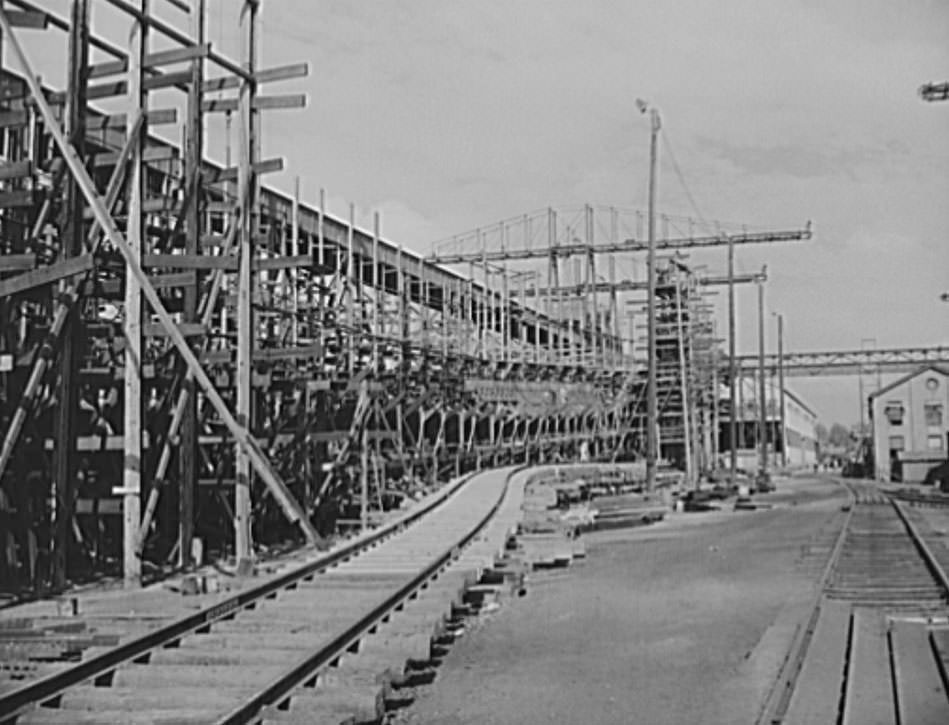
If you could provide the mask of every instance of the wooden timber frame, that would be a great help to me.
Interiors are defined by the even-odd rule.
[[[204,0],[103,0],[127,19],[128,36],[112,40],[97,33],[93,2],[72,0],[68,18],[26,0],[3,0],[0,5],[4,67],[0,84],[0,591],[41,591],[101,573],[122,574],[129,585],[170,570],[195,566],[199,555],[231,558],[239,570],[268,547],[303,541],[313,545],[347,527],[371,527],[383,511],[478,466],[585,459],[624,460],[642,457],[645,369],[636,358],[635,327],[622,331],[620,296],[639,289],[633,281],[617,279],[615,255],[643,250],[626,242],[618,219],[585,206],[577,221],[554,209],[478,231],[477,255],[462,274],[384,239],[378,214],[368,231],[357,226],[354,206],[342,219],[328,214],[325,190],[314,207],[302,202],[299,181],[291,196],[261,185],[262,175],[284,169],[284,159],[265,156],[259,113],[305,106],[303,94],[266,95],[272,85],[306,76],[306,64],[267,68],[258,55],[258,1],[234,3],[243,50],[239,62],[221,56],[207,41]],[[669,327],[688,339],[665,350],[659,374],[668,377],[664,454],[673,461],[686,418],[693,442],[707,439],[719,355],[701,299],[702,278],[680,269],[669,272],[666,310],[678,315]],[[65,39],[68,52],[62,90],[40,86],[28,52],[29,35]],[[528,251],[548,266],[547,282],[510,266],[517,234],[542,240]],[[228,139],[223,164],[208,159],[209,126],[223,117]],[[742,237],[739,244],[807,238],[809,231]],[[178,106],[156,108],[156,90],[179,91]],[[180,131],[180,147],[152,135],[162,125]],[[708,461],[708,444],[692,444],[695,471]],[[180,13],[181,29],[155,15],[158,6]],[[608,252],[596,241],[603,216],[610,220]],[[695,240],[696,247],[727,244],[721,235]]]

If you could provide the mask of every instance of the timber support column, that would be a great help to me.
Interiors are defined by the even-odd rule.
[[[124,458],[122,491],[123,499],[123,572],[125,587],[138,587],[141,582],[141,562],[137,550],[141,512],[142,442],[142,363],[143,343],[141,286],[131,272],[127,271],[125,289],[125,358],[124,381]],[[145,224],[143,207],[145,183],[145,169],[142,160],[145,132],[143,123],[142,127],[129,128],[137,137],[130,137],[131,151],[128,185],[128,202],[127,241],[133,255],[140,261],[143,250]],[[128,86],[128,119],[134,118],[138,112],[145,110],[145,93],[143,87],[143,67],[147,46],[147,24],[133,18],[129,41]],[[140,7],[144,17],[149,13],[149,0],[141,0]]]
[[[238,199],[241,204],[239,240],[239,263],[237,301],[237,421],[253,437],[252,412],[252,360],[255,336],[252,305],[253,289],[252,265],[256,224],[256,181],[252,167],[257,152],[256,133],[256,113],[252,108],[256,89],[254,80],[245,78],[242,82],[239,97],[239,120]],[[252,478],[249,456],[239,444],[236,448],[236,476],[234,513],[235,543],[235,556],[238,570],[246,568],[253,557],[251,537],[251,492]],[[240,19],[243,48],[243,69],[252,74],[255,66],[258,0],[244,0]]]
[[[199,57],[191,61],[191,80],[187,99],[184,164],[184,172],[187,179],[185,217],[186,239],[186,253],[192,255],[200,254],[202,228],[203,196],[203,183],[201,165],[203,151],[202,88],[204,69],[203,59]],[[188,397],[182,420],[179,448],[179,518],[178,557],[179,565],[186,568],[196,563],[192,556],[192,541],[194,537],[194,498],[197,485],[197,404],[196,387],[192,376],[188,376],[185,381]],[[198,322],[198,297],[200,293],[200,272],[194,270],[194,282],[183,289],[183,313],[186,322]],[[192,36],[196,43],[204,44],[206,35],[206,0],[196,0],[191,12]]]
[[[78,407],[78,369],[81,356],[82,326],[79,306],[75,305],[69,314],[60,355],[59,405],[56,414],[53,472],[54,500],[51,570],[52,586],[59,590],[67,584],[67,550],[71,536],[72,503],[75,497],[73,481],[76,476],[76,422]],[[73,90],[67,97],[65,133],[80,159],[84,154],[89,32],[89,0],[73,0],[69,42],[69,87]],[[66,183],[64,217],[62,221],[62,257],[72,257],[81,253],[83,244],[83,194],[71,177]]]

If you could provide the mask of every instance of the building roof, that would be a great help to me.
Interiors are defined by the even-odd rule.
[[[949,377],[949,369],[933,364],[925,364],[916,370],[901,377],[895,381],[880,389],[872,393],[868,396],[871,400],[892,390],[928,371],[934,371],[942,375]]]
[[[784,389],[785,395],[791,398],[808,413],[815,418],[818,418],[817,413],[810,408],[801,398],[786,387]]]

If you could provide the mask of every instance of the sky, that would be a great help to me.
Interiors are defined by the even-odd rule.
[[[769,267],[765,304],[785,317],[786,350],[803,351],[948,344],[949,307],[937,299],[949,284],[949,103],[924,103],[916,92],[923,82],[949,80],[949,4],[941,0],[749,0],[640,2],[541,0],[391,0],[342,3],[325,0],[263,0],[261,16],[260,66],[307,61],[309,77],[267,88],[266,93],[306,91],[308,108],[266,114],[263,157],[285,156],[287,168],[265,182],[289,191],[300,176],[304,202],[316,203],[320,187],[327,189],[331,212],[343,217],[351,201],[367,228],[372,211],[380,211],[385,238],[423,252],[436,240],[536,209],[591,204],[646,208],[649,123],[636,109],[635,98],[647,99],[662,115],[658,205],[660,212],[736,222],[758,228],[795,229],[812,220],[815,234],[811,241],[740,248],[737,257],[740,272]],[[790,385],[829,423],[859,420],[857,378],[794,379]],[[209,38],[217,49],[239,56],[238,0],[209,0]],[[739,353],[757,351],[756,293],[750,285],[739,290]],[[691,255],[714,272],[725,270],[724,248]],[[767,348],[776,349],[774,320],[768,315]],[[674,172],[673,154],[686,184]]]

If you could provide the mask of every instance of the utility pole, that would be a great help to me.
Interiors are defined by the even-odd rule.
[[[655,211],[657,171],[657,153],[658,135],[661,124],[658,110],[650,108],[650,168],[648,194],[648,293],[647,306],[648,328],[647,415],[647,430],[646,487],[649,492],[655,491],[658,453],[657,438],[658,415],[657,394],[656,325],[656,267]],[[637,104],[643,114],[647,109],[647,104],[637,100]]]
[[[780,418],[782,451],[781,456],[782,467],[786,468],[788,464],[787,437],[786,406],[784,373],[783,332],[783,314],[777,314],[778,326],[778,366],[780,405]]]
[[[728,295],[729,337],[729,383],[730,405],[729,429],[730,469],[730,481],[734,486],[737,476],[737,458],[738,404],[736,392],[736,379],[737,375],[736,362],[736,330],[735,297],[734,264],[734,241],[729,234],[728,239]]]
[[[760,474],[762,479],[766,478],[768,468],[767,453],[767,419],[766,390],[764,368],[765,346],[764,301],[764,288],[763,281],[758,281],[758,315],[759,357],[758,365],[759,401],[759,416]]]

